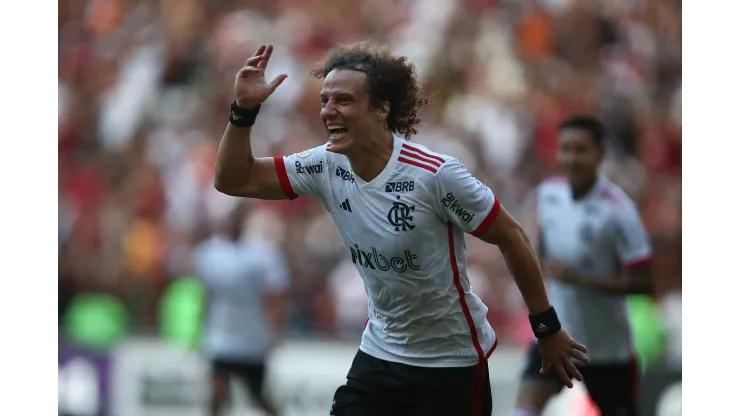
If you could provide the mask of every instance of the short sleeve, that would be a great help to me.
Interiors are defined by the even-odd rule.
[[[489,188],[473,176],[458,160],[452,158],[441,166],[437,173],[439,188],[439,210],[444,220],[449,221],[461,229],[476,236],[482,235],[495,220],[501,205]]]
[[[274,157],[278,177],[282,188],[286,195],[292,200],[304,195],[309,195],[317,198],[321,198],[321,187],[325,171],[327,168],[325,159],[326,149],[324,144],[301,152],[292,154],[288,156],[280,156]]]
[[[639,213],[635,204],[631,202],[620,207],[615,213],[615,249],[621,263],[627,268],[637,267],[650,261],[652,254],[652,250],[648,234],[643,225]]]

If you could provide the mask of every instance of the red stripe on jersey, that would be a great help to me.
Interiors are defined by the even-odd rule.
[[[366,320],[364,324],[363,328],[364,330],[367,326],[369,321],[369,315],[366,319]]]
[[[465,293],[461,283],[454,245],[454,231],[452,223],[448,223],[448,240],[449,252],[454,284],[458,292],[459,300],[468,324],[471,334],[472,341],[478,355],[482,360],[486,357],[479,342],[474,322],[465,298]]]
[[[331,152],[331,143],[327,143],[325,150],[329,152]]]
[[[480,224],[471,234],[476,237],[482,236],[488,229],[495,220],[500,210],[500,203],[498,199],[494,197],[495,199],[494,203],[491,209],[488,214]]]
[[[485,358],[488,359],[492,354],[495,350],[498,344],[498,338],[496,337],[494,341],[494,343],[488,352],[486,353]]]
[[[398,160],[399,162],[404,163],[422,168],[427,170],[433,173],[434,173],[438,172],[436,168],[422,163],[420,161],[408,159],[403,157],[399,157]]]
[[[429,159],[413,153],[408,151],[404,149],[400,150],[400,154],[408,157],[409,158],[420,161],[439,167],[441,166],[441,163],[435,160]]]
[[[283,156],[277,156],[272,158],[274,159],[277,173],[280,184],[286,196],[291,200],[295,199],[299,197],[294,191],[288,177],[287,172],[285,165]]]
[[[604,199],[615,205],[619,206],[620,205],[624,202],[622,198],[615,192],[612,190],[607,188],[601,191],[599,196]]]
[[[412,146],[406,143],[403,143],[402,146],[405,149],[415,152],[428,158],[436,160],[440,162],[440,163],[444,163],[445,161],[444,159],[438,156],[430,154]]]
[[[641,258],[628,262],[623,266],[627,269],[633,269],[644,266],[650,263],[652,259],[649,255],[646,257]]]
[[[487,367],[485,362],[487,357],[483,351],[478,338],[474,322],[465,298],[465,293],[460,280],[460,276],[454,246],[454,231],[452,223],[448,223],[448,242],[450,257],[450,261],[453,274],[453,281],[458,293],[461,306],[470,330],[473,345],[479,358],[479,362],[474,368],[473,393],[473,415],[477,415],[481,412],[484,383]],[[490,354],[496,346],[496,341],[494,345],[489,354]]]

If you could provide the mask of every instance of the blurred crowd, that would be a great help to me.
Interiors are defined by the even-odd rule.
[[[391,45],[398,54],[407,55],[415,64],[430,104],[423,110],[421,131],[413,140],[456,157],[493,188],[504,205],[526,225],[532,218],[526,202],[535,184],[555,171],[556,125],[561,118],[576,111],[598,114],[608,126],[609,159],[603,169],[637,200],[654,241],[656,298],[674,321],[677,300],[680,326],[681,252],[681,7],[677,0],[68,0],[59,2],[59,280],[60,320],[70,300],[81,293],[106,293],[120,299],[136,331],[157,331],[159,301],[169,284],[192,273],[190,255],[193,247],[238,212],[247,235],[280,248],[292,281],[287,300],[288,328],[296,336],[329,337],[358,336],[367,312],[363,286],[324,208],[307,197],[290,202],[241,200],[216,193],[211,182],[217,147],[227,121],[235,73],[261,42],[276,45],[267,77],[286,72],[290,77],[264,105],[253,131],[253,151],[259,156],[294,153],[327,141],[319,116],[319,82],[307,73],[332,44],[370,39]],[[469,242],[470,276],[475,290],[490,306],[489,318],[503,343],[524,343],[530,334],[522,301],[497,250],[471,238]]]

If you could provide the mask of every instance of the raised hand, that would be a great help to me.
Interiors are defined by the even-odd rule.
[[[285,74],[281,74],[274,78],[271,82],[267,83],[264,76],[265,69],[273,52],[273,45],[261,45],[254,54],[245,63],[244,67],[237,73],[234,86],[237,105],[242,108],[253,108],[265,101],[288,76]]]
[[[559,377],[568,388],[573,388],[572,377],[579,381],[583,381],[583,377],[580,372],[571,360],[573,358],[585,364],[590,361],[586,355],[588,351],[587,348],[577,342],[563,329],[556,333],[538,340],[539,347],[542,359],[542,364],[541,373],[544,374],[548,372],[552,366]]]

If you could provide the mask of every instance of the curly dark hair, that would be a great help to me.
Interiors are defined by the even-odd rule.
[[[389,47],[365,41],[349,44],[336,46],[330,50],[324,60],[320,63],[321,67],[310,71],[311,75],[319,79],[323,79],[334,69],[350,69],[364,72],[367,76],[367,87],[370,97],[370,104],[376,108],[388,101],[390,109],[387,119],[387,126],[390,131],[404,136],[407,140],[419,131],[414,127],[421,121],[418,115],[420,108],[428,103],[427,99],[419,96],[420,88],[417,81],[415,66],[404,56],[393,56]]]

